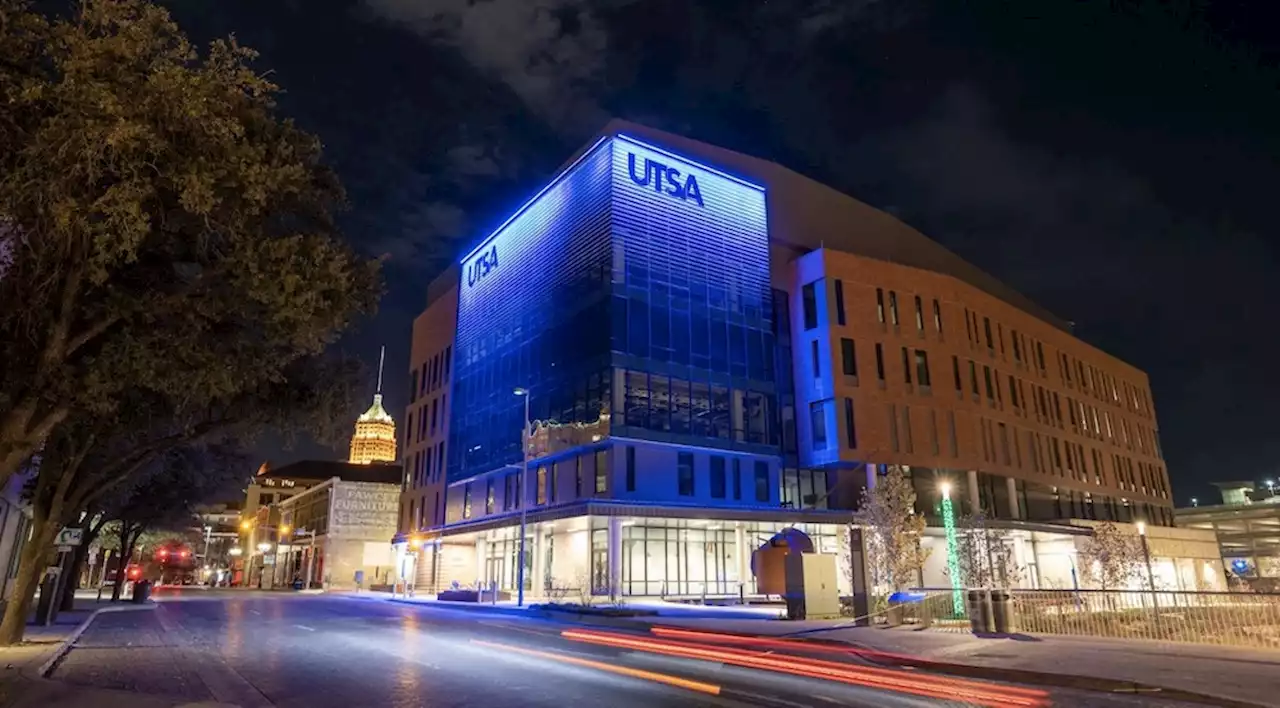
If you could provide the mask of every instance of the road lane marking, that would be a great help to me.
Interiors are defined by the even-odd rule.
[[[311,632],[317,631],[313,628],[305,625],[295,624],[294,627],[307,631],[313,631]]]
[[[675,676],[625,667],[616,666],[596,661],[574,657],[556,653],[530,649],[472,639],[471,644],[548,659],[595,669],[611,673],[642,679],[712,695],[720,695],[721,686],[681,678]]]
[[[255,615],[261,615],[261,613],[260,611],[251,609],[250,612]]]

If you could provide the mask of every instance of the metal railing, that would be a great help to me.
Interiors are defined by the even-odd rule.
[[[1011,591],[1013,631],[1029,633],[1154,640],[1255,648],[1280,649],[1280,594],[1217,592],[1068,590],[1015,590]],[[927,588],[926,614],[940,624],[950,624],[964,618],[950,610],[950,589]]]

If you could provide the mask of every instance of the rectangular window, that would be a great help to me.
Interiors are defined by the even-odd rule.
[[[548,478],[546,484],[546,499],[553,504],[556,500],[556,490],[558,482],[558,463],[553,462],[549,467]]]
[[[980,395],[978,378],[977,374],[976,365],[973,360],[969,360],[969,367],[972,392],[975,397]]]
[[[885,314],[884,291],[880,288],[876,288],[876,309],[878,322],[883,324],[885,321]]]
[[[958,356],[952,355],[954,383],[957,392],[962,392],[963,390],[962,380],[958,358]]]
[[[914,452],[912,425],[909,406],[904,406],[902,411],[903,439],[904,447],[906,452],[910,453]]]
[[[802,306],[804,325],[804,330],[811,330],[817,327],[817,309],[815,283],[810,283],[803,286],[802,291]]]
[[[999,350],[1003,358],[1005,351],[1003,332],[1002,325],[997,324],[997,339],[999,346]]]
[[[1022,362],[1021,349],[1019,341],[1019,336],[1016,330],[1011,330],[1011,334],[1013,350],[1013,353],[1015,361]]]
[[[895,291],[889,291],[889,299],[891,323],[897,327],[899,324],[899,317],[896,293]]]
[[[995,395],[994,394],[992,375],[991,370],[989,366],[984,365],[983,370],[986,396],[990,401],[994,402]]]
[[[813,445],[813,450],[825,450],[827,447],[827,431],[824,401],[810,403],[810,415],[812,431]]]
[[[726,471],[725,458],[713,455],[710,459],[710,493],[713,498],[724,499],[726,494]]]
[[[541,505],[546,503],[547,499],[547,470],[546,466],[539,465],[536,470],[536,504]]]
[[[857,439],[854,414],[854,404],[851,398],[846,397],[844,400],[844,409],[846,444],[849,449],[857,449]]]
[[[846,317],[844,301],[843,282],[839,279],[834,280],[834,293],[837,317],[837,323],[840,325],[846,325]]]
[[[755,475],[755,493],[756,501],[766,503],[770,501],[769,474],[768,463],[763,461],[756,461],[754,467]]]
[[[974,341],[974,335],[972,329],[969,309],[964,307],[964,316],[966,324],[966,333],[968,341],[972,344]]]
[[[418,388],[419,373],[417,368],[415,367],[411,374],[411,378],[409,396],[409,402],[412,403],[416,401]],[[412,429],[412,425],[410,424],[408,429]]]
[[[857,376],[856,354],[853,340],[846,338],[841,338],[841,345],[842,369],[844,376]]]
[[[953,458],[958,456],[958,442],[956,424],[956,420],[954,411],[948,411],[949,443],[950,453]]]
[[[578,497],[584,496],[584,491],[582,461],[581,455],[573,458],[573,462],[575,473],[575,496]]]
[[[1012,375],[1008,375],[1008,382],[1011,404],[1016,408],[1020,408],[1017,392],[1015,377]]]
[[[597,450],[595,453],[595,483],[594,488],[596,494],[603,494],[607,491],[608,468],[606,450]]]
[[[636,491],[636,450],[634,446],[627,446],[625,455],[626,459],[625,485],[628,492],[632,492]]]
[[[917,378],[917,382],[920,386],[925,387],[931,386],[931,378],[926,351],[917,349],[915,352],[915,359]]]
[[[1036,342],[1037,357],[1038,363],[1038,367],[1042,373],[1045,369],[1045,361],[1044,350],[1042,342]]]
[[[811,343],[811,354],[812,374],[815,379],[821,377],[820,360],[820,353],[818,340],[814,339]]]
[[[451,371],[451,359],[452,347],[450,345],[446,347],[444,354],[443,377],[446,383],[448,381]]]
[[[914,299],[916,323],[919,332],[924,332],[924,316],[921,296],[915,296]]]
[[[875,346],[877,376],[879,381],[884,382],[885,380],[885,373],[883,351],[882,344],[878,343]]]
[[[471,518],[471,484],[469,483],[464,485],[463,493],[462,518],[467,519]]]
[[[888,418],[890,431],[890,444],[892,452],[900,452],[899,445],[898,426],[896,406],[888,404]]]
[[[940,447],[936,409],[930,409],[929,413],[931,453],[935,456],[940,455]]]
[[[905,383],[909,385],[912,383],[911,364],[908,348],[902,347],[901,349],[903,370]]]
[[[733,481],[733,498],[736,500],[741,500],[742,496],[741,458],[734,458],[732,467]]]
[[[935,329],[938,334],[943,334],[943,329],[942,320],[939,301],[935,298],[932,302],[933,313]]]
[[[494,499],[495,501],[494,485],[492,479],[487,482],[486,491],[485,511],[486,515],[494,513]]]
[[[678,454],[678,463],[677,467],[678,477],[678,493],[682,496],[692,496],[695,494],[694,463],[692,453],[686,453],[682,452]]]
[[[983,323],[987,348],[994,350],[993,334],[989,317],[983,317]]]

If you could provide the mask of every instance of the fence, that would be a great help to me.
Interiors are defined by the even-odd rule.
[[[1280,649],[1280,594],[1215,592],[1064,590],[1016,590],[1011,590],[1015,630],[1020,632],[1130,639],[1143,639],[1273,649]],[[923,589],[927,596],[925,612],[935,623],[950,624],[966,617],[951,608],[951,589]]]

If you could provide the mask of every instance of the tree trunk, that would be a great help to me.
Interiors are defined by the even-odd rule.
[[[122,522],[120,526],[119,536],[120,550],[118,554],[118,567],[116,581],[113,587],[111,602],[120,602],[124,582],[127,580],[126,573],[138,538],[141,534],[140,530],[134,531],[126,524]]]
[[[64,580],[59,607],[61,611],[70,611],[74,610],[75,592],[80,586],[80,579],[89,549],[89,541],[87,532],[81,545],[74,548],[72,560],[67,576]]]
[[[44,570],[50,561],[50,553],[58,524],[53,524],[36,509],[33,521],[31,536],[23,549],[11,596],[5,606],[3,619],[0,623],[0,646],[13,646],[22,641],[33,601]]]

